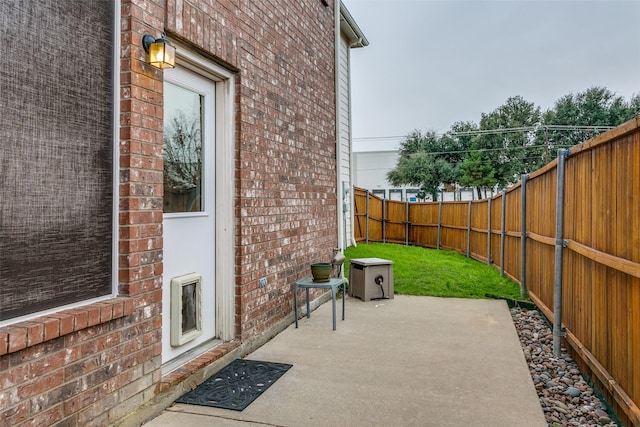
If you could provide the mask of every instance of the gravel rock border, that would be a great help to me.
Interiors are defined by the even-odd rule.
[[[576,364],[563,347],[560,358],[553,357],[553,334],[538,311],[513,307],[511,313],[528,366],[547,422],[550,427],[569,426],[617,426],[607,411],[606,405],[595,395],[593,390],[583,378]]]

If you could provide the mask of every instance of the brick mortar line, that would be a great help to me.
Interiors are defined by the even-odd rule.
[[[125,297],[117,297],[109,300],[94,303],[84,306],[60,311],[0,328],[0,356],[21,351],[27,348],[85,329],[109,322],[116,319],[130,315],[134,310],[133,298]]]

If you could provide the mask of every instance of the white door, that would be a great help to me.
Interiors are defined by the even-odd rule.
[[[184,68],[165,70],[164,95],[164,137],[163,150],[164,172],[163,244],[164,252],[163,287],[163,321],[162,362],[165,363],[214,338],[216,333],[215,294],[215,196],[215,82]]]

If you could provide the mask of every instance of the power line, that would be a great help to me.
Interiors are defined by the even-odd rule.
[[[526,126],[520,127],[479,130],[455,132],[447,132],[447,134],[454,136],[471,136],[489,134],[513,133],[533,131],[544,130],[554,130],[577,131],[581,130],[592,131],[605,131],[615,128],[615,126],[604,126],[594,125],[590,126],[572,125],[538,125],[534,126]],[[377,136],[353,138],[353,141],[374,141],[397,140],[405,140],[410,135],[403,135],[401,136]],[[436,134],[436,136],[442,136],[443,134]]]
[[[404,139],[408,136],[406,135],[402,135],[404,136],[388,136],[368,137],[352,138],[354,141],[359,140],[385,140],[400,139]]]
[[[450,135],[461,136],[469,136],[491,134],[516,133],[532,131],[538,128],[533,126],[529,126],[527,127],[504,128],[485,130],[466,131],[458,132],[451,132]]]
[[[542,144],[538,145],[532,144],[533,145],[515,146],[508,147],[486,148],[482,148],[463,150],[456,150],[433,152],[425,152],[425,154],[432,154],[436,155],[443,154],[456,154],[465,153],[484,152],[505,151],[509,151],[519,149],[523,149],[546,148],[546,144]],[[561,144],[552,146],[555,148],[565,148],[571,145],[559,145]]]
[[[545,128],[555,130],[555,129],[562,130],[609,130],[614,128],[617,126],[587,126],[567,125],[542,125],[541,128]]]
[[[596,131],[603,131],[612,129],[616,126],[589,126],[567,125],[539,125],[537,126],[531,126],[512,128],[502,128],[487,130],[468,131],[458,132],[451,132],[450,135],[463,136],[468,136],[489,134],[516,133],[543,130],[566,130],[575,131],[579,130]]]
[[[434,152],[427,152],[424,154],[430,155],[453,154],[465,153],[482,152],[487,152],[506,151],[516,149],[521,149],[538,148],[542,149],[546,148],[546,145],[529,145],[527,146],[517,146],[509,148],[502,147],[498,148],[475,149],[465,150],[458,150]],[[376,168],[364,168],[357,169],[361,171],[389,170],[394,169],[391,167],[380,167]],[[544,153],[541,152],[539,156],[527,157],[520,158],[519,160],[531,160],[542,159]],[[563,145],[556,145],[552,148],[567,148],[571,145],[561,144]],[[461,162],[453,162],[450,164],[455,165],[463,163]],[[360,152],[365,154],[368,152]]]

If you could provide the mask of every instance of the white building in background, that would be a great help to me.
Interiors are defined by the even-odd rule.
[[[407,201],[417,201],[417,195],[419,188],[408,186],[393,186],[386,178],[388,172],[395,168],[399,155],[398,150],[381,150],[379,151],[359,151],[353,153],[354,181],[354,185],[368,190],[379,197],[391,200]],[[474,194],[471,189],[460,189],[448,192],[441,189],[439,200],[447,201],[462,200],[474,200]],[[431,196],[428,196],[427,201],[431,201]]]
[[[354,186],[366,189],[382,198],[393,200],[406,200],[416,196],[418,189],[406,186],[393,186],[387,181],[386,174],[396,166],[399,155],[398,150],[389,150],[387,151],[374,151],[354,152]]]

